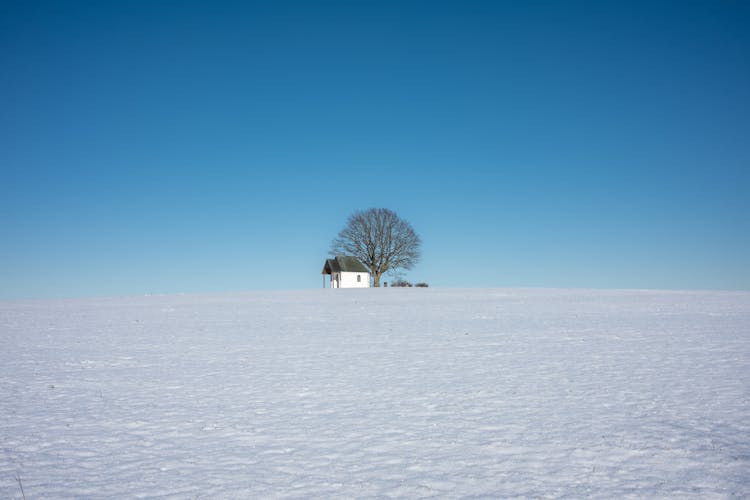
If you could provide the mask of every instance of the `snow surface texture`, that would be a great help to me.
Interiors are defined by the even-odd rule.
[[[133,298],[0,303],[0,498],[34,498],[467,497],[688,497],[713,498],[750,497],[750,293],[719,292],[517,290],[368,289],[257,293],[218,296],[160,296]]]

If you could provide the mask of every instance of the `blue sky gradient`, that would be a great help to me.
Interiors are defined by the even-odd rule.
[[[331,241],[354,209],[388,207],[412,223],[423,239],[423,260],[407,277],[434,286],[504,287],[508,286],[750,289],[750,3],[730,0],[696,2],[289,2],[3,2],[0,6],[0,232],[0,299],[321,287],[320,271]]]

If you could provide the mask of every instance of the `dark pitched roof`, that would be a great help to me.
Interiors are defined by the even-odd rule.
[[[338,256],[333,259],[327,259],[323,269],[322,274],[330,274],[333,272],[356,272],[369,273],[369,271],[356,257],[350,256]]]

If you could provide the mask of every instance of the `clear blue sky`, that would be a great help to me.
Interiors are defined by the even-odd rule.
[[[423,239],[423,261],[406,277],[435,286],[505,287],[509,286],[750,289],[750,3],[738,0],[661,2],[535,1],[261,2],[2,2],[0,13],[0,299],[321,287],[320,271],[331,241],[354,209],[388,207],[412,223]]]

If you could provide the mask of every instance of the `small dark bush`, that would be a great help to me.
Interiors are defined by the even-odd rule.
[[[417,283],[413,286],[417,287],[421,287],[425,288],[429,286],[427,283],[421,282],[419,283]]]
[[[393,287],[410,287],[414,286],[409,282],[404,280],[399,280],[394,282],[390,285]]]

